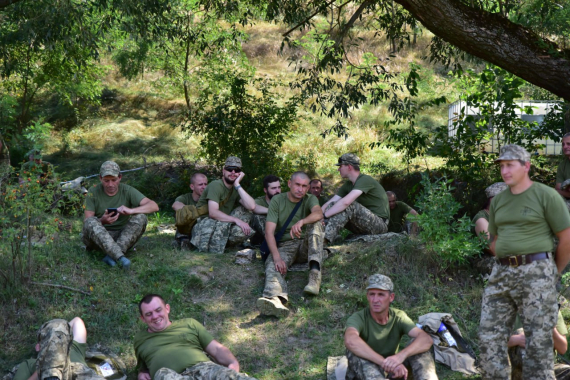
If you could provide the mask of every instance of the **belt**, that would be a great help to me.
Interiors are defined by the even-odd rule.
[[[510,256],[502,258],[497,258],[497,262],[503,265],[515,267],[522,265],[529,264],[536,261],[548,259],[549,257],[549,252],[540,252],[538,253],[530,254],[514,256]]]

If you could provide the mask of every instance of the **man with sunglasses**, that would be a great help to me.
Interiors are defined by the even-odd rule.
[[[254,199],[241,187],[240,182],[246,174],[242,172],[242,164],[240,158],[231,155],[225,162],[222,179],[211,182],[205,189],[196,205],[197,209],[204,205],[208,205],[208,216],[202,217],[198,220],[192,231],[191,243],[202,252],[223,253],[226,246],[237,246],[252,236],[254,232],[249,224],[256,205]]]

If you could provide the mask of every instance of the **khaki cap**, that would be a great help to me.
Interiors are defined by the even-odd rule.
[[[110,176],[118,177],[120,174],[120,169],[118,164],[112,161],[105,161],[101,166],[100,171],[100,175],[101,177]]]
[[[393,284],[390,278],[384,275],[378,274],[372,274],[368,279],[368,285],[365,289],[376,289],[387,290],[391,292],[393,292]]]
[[[360,160],[358,156],[356,154],[352,153],[345,153],[338,159],[338,163],[334,165],[337,165],[335,166],[348,165],[360,165]]]
[[[236,167],[241,168],[242,166],[242,164],[241,159],[235,156],[230,156],[226,159],[224,167]]]
[[[526,162],[530,162],[530,154],[523,147],[513,144],[509,144],[511,145],[506,145],[502,147],[500,151],[500,156],[494,161],[496,162],[506,160],[520,160]]]

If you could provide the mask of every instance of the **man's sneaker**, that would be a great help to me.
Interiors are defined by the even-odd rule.
[[[116,266],[116,261],[109,256],[107,255],[101,260],[105,263],[112,267]]]
[[[283,317],[287,317],[289,313],[289,309],[284,306],[279,298],[280,297],[276,297],[268,298],[262,297],[257,300],[256,305],[262,315],[275,316],[279,318]]]
[[[321,271],[316,269],[312,269],[309,273],[309,282],[304,289],[304,292],[313,295],[318,295],[320,290],[321,280]]]
[[[122,266],[124,270],[128,270],[130,269],[131,261],[127,258],[125,256],[121,256],[118,261]]]

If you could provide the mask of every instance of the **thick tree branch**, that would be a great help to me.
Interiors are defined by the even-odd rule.
[[[21,1],[23,0],[0,0],[0,9],[7,7],[14,3]]]
[[[405,8],[427,28],[436,35],[468,53],[483,59],[559,96],[570,102],[570,62],[568,52],[548,51],[555,45],[550,42],[546,41],[530,30],[511,22],[500,14],[494,14],[467,6],[456,0],[394,0]]]

